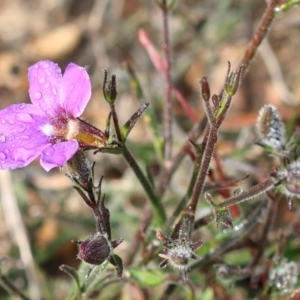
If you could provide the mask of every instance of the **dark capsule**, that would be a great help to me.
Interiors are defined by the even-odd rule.
[[[102,235],[98,233],[91,237],[90,237],[84,241],[80,242],[75,242],[79,244],[80,244],[80,248],[79,252],[78,257],[79,258],[87,263],[94,265],[100,265],[106,260],[110,257],[112,251],[112,247],[110,243],[105,236]]]

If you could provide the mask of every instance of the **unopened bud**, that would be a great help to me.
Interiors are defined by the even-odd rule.
[[[72,181],[76,181],[77,182],[83,187],[86,189],[88,189],[91,183],[91,179],[90,181],[91,175],[91,168],[90,164],[86,158],[85,154],[81,151],[77,151],[73,157],[67,162],[68,172],[69,172],[68,177],[70,177]]]
[[[241,65],[239,66],[237,71],[235,72],[231,72],[230,74],[230,63],[228,63],[228,74],[226,79],[225,80],[225,90],[228,95],[231,96],[235,95],[238,89],[241,79],[243,73],[244,65]]]
[[[261,108],[257,120],[257,130],[260,137],[263,143],[271,147],[276,149],[283,150],[285,146],[285,136],[284,138],[285,133],[284,126],[281,120],[281,118],[276,108],[272,105],[266,105]]]
[[[79,252],[78,257],[79,258],[87,263],[94,265],[100,265],[109,258],[112,252],[112,248],[111,244],[106,237],[98,233],[91,237],[90,237],[84,241],[75,243],[80,244],[80,248]]]
[[[114,102],[117,96],[116,80],[116,76],[112,74],[111,81],[107,81],[107,71],[104,71],[104,77],[103,90],[103,94],[105,99],[108,103],[110,105],[114,104]]]
[[[201,91],[201,95],[204,101],[209,101],[210,97],[210,90],[208,82],[206,77],[202,77],[199,83],[200,83]]]

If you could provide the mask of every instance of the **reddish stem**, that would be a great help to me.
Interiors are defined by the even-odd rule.
[[[275,9],[278,4],[279,0],[270,0],[268,4],[267,8],[250,42],[249,42],[243,58],[242,59],[240,63],[244,65],[246,70],[248,68],[251,62],[251,61],[255,55],[259,46],[265,37],[272,23],[276,14]]]
[[[165,59],[165,68],[164,72],[165,80],[165,97],[164,120],[164,128],[165,150],[165,162],[169,162],[171,158],[172,148],[172,105],[173,107],[171,94],[172,88],[171,77],[170,70],[171,72],[170,51],[169,33],[168,14],[168,8],[166,3],[163,4],[166,4],[162,6],[163,20],[163,48]]]

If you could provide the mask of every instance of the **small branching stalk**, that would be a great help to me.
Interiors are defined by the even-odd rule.
[[[86,171],[90,169],[86,162],[87,161],[83,153],[79,153],[70,160],[68,164],[70,172],[68,175],[74,184],[74,187],[80,195],[84,201],[93,211],[96,223],[96,233],[83,241],[73,240],[80,248],[78,258],[91,265],[87,275],[88,278],[95,266],[100,265],[107,261],[114,265],[117,271],[117,277],[122,278],[123,269],[121,260],[113,253],[113,249],[117,247],[124,239],[112,240],[111,238],[110,215],[109,210],[104,206],[105,198],[106,197],[101,195],[101,188],[103,177],[101,177],[97,186],[94,186],[94,176],[93,167],[91,173]]]
[[[103,94],[105,99],[110,106],[110,114],[108,119],[107,124],[106,132],[110,132],[110,118],[112,118],[113,123],[116,135],[116,138],[114,135],[108,136],[109,143],[95,152],[105,152],[118,154],[122,154],[126,161],[132,169],[143,187],[151,203],[153,210],[153,214],[157,225],[162,225],[165,221],[166,217],[164,209],[157,194],[154,189],[151,183],[147,178],[132,155],[128,149],[125,144],[127,138],[129,134],[138,120],[149,105],[149,103],[143,104],[131,117],[125,124],[124,126],[120,127],[118,117],[114,105],[117,95],[116,78],[114,74],[108,83],[107,74],[108,72],[104,71],[104,75]]]
[[[202,146],[192,146],[196,153],[196,157],[201,157],[200,163],[197,161],[198,166],[196,168],[198,171],[193,190],[191,195],[190,202],[183,212],[179,221],[169,237],[164,236],[161,231],[157,231],[157,237],[164,243],[164,253],[159,255],[165,259],[160,266],[165,267],[168,260],[172,266],[182,271],[183,281],[187,280],[187,268],[190,258],[197,259],[195,252],[202,245],[203,241],[192,242],[192,230],[194,226],[194,218],[198,202],[203,192],[205,182],[217,140],[218,130],[226,115],[232,101],[232,97],[237,91],[242,74],[243,66],[239,67],[237,72],[230,73],[230,65],[229,63],[225,83],[225,91],[223,94],[224,97],[219,101],[219,107],[214,102],[215,113],[209,104],[210,96],[210,90],[206,77],[202,78],[200,82],[201,90],[201,94],[205,104],[208,121],[206,132]]]

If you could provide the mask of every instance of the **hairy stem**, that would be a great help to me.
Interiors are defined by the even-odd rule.
[[[278,4],[279,0],[270,0],[263,16],[251,40],[248,45],[243,58],[242,59],[240,64],[243,64],[247,70],[252,60],[256,53],[259,46],[265,37],[267,33],[270,28],[276,14],[275,9]]]
[[[196,159],[192,176],[190,182],[187,193],[176,207],[172,214],[168,219],[164,226],[163,232],[164,231],[168,229],[166,228],[170,228],[175,220],[180,214],[184,209],[186,207],[187,203],[191,196],[194,188],[197,177],[199,173],[199,169],[201,165],[202,153],[201,156],[198,152]]]
[[[195,213],[198,202],[200,196],[201,196],[204,189],[205,180],[209,169],[210,162],[214,152],[215,147],[217,140],[217,130],[210,127],[207,143],[205,146],[204,152],[202,158],[201,166],[196,181],[192,196],[191,195],[190,205],[194,211]]]
[[[274,180],[271,178],[269,178],[264,181],[254,186],[250,187],[247,191],[243,191],[243,192],[236,196],[234,196],[226,200],[219,205],[218,206],[220,209],[227,208],[233,205],[241,203],[245,201],[250,200],[264,193],[273,188],[274,188]]]
[[[259,196],[269,191],[270,190],[274,187],[274,182],[272,178],[269,178],[264,181],[256,185],[251,187],[246,191],[244,191],[240,194],[229,198],[217,206],[220,210],[231,207],[231,206],[250,200]],[[195,230],[207,225],[208,224],[214,221],[215,215],[213,211],[212,212],[205,216],[195,221],[194,226]]]

